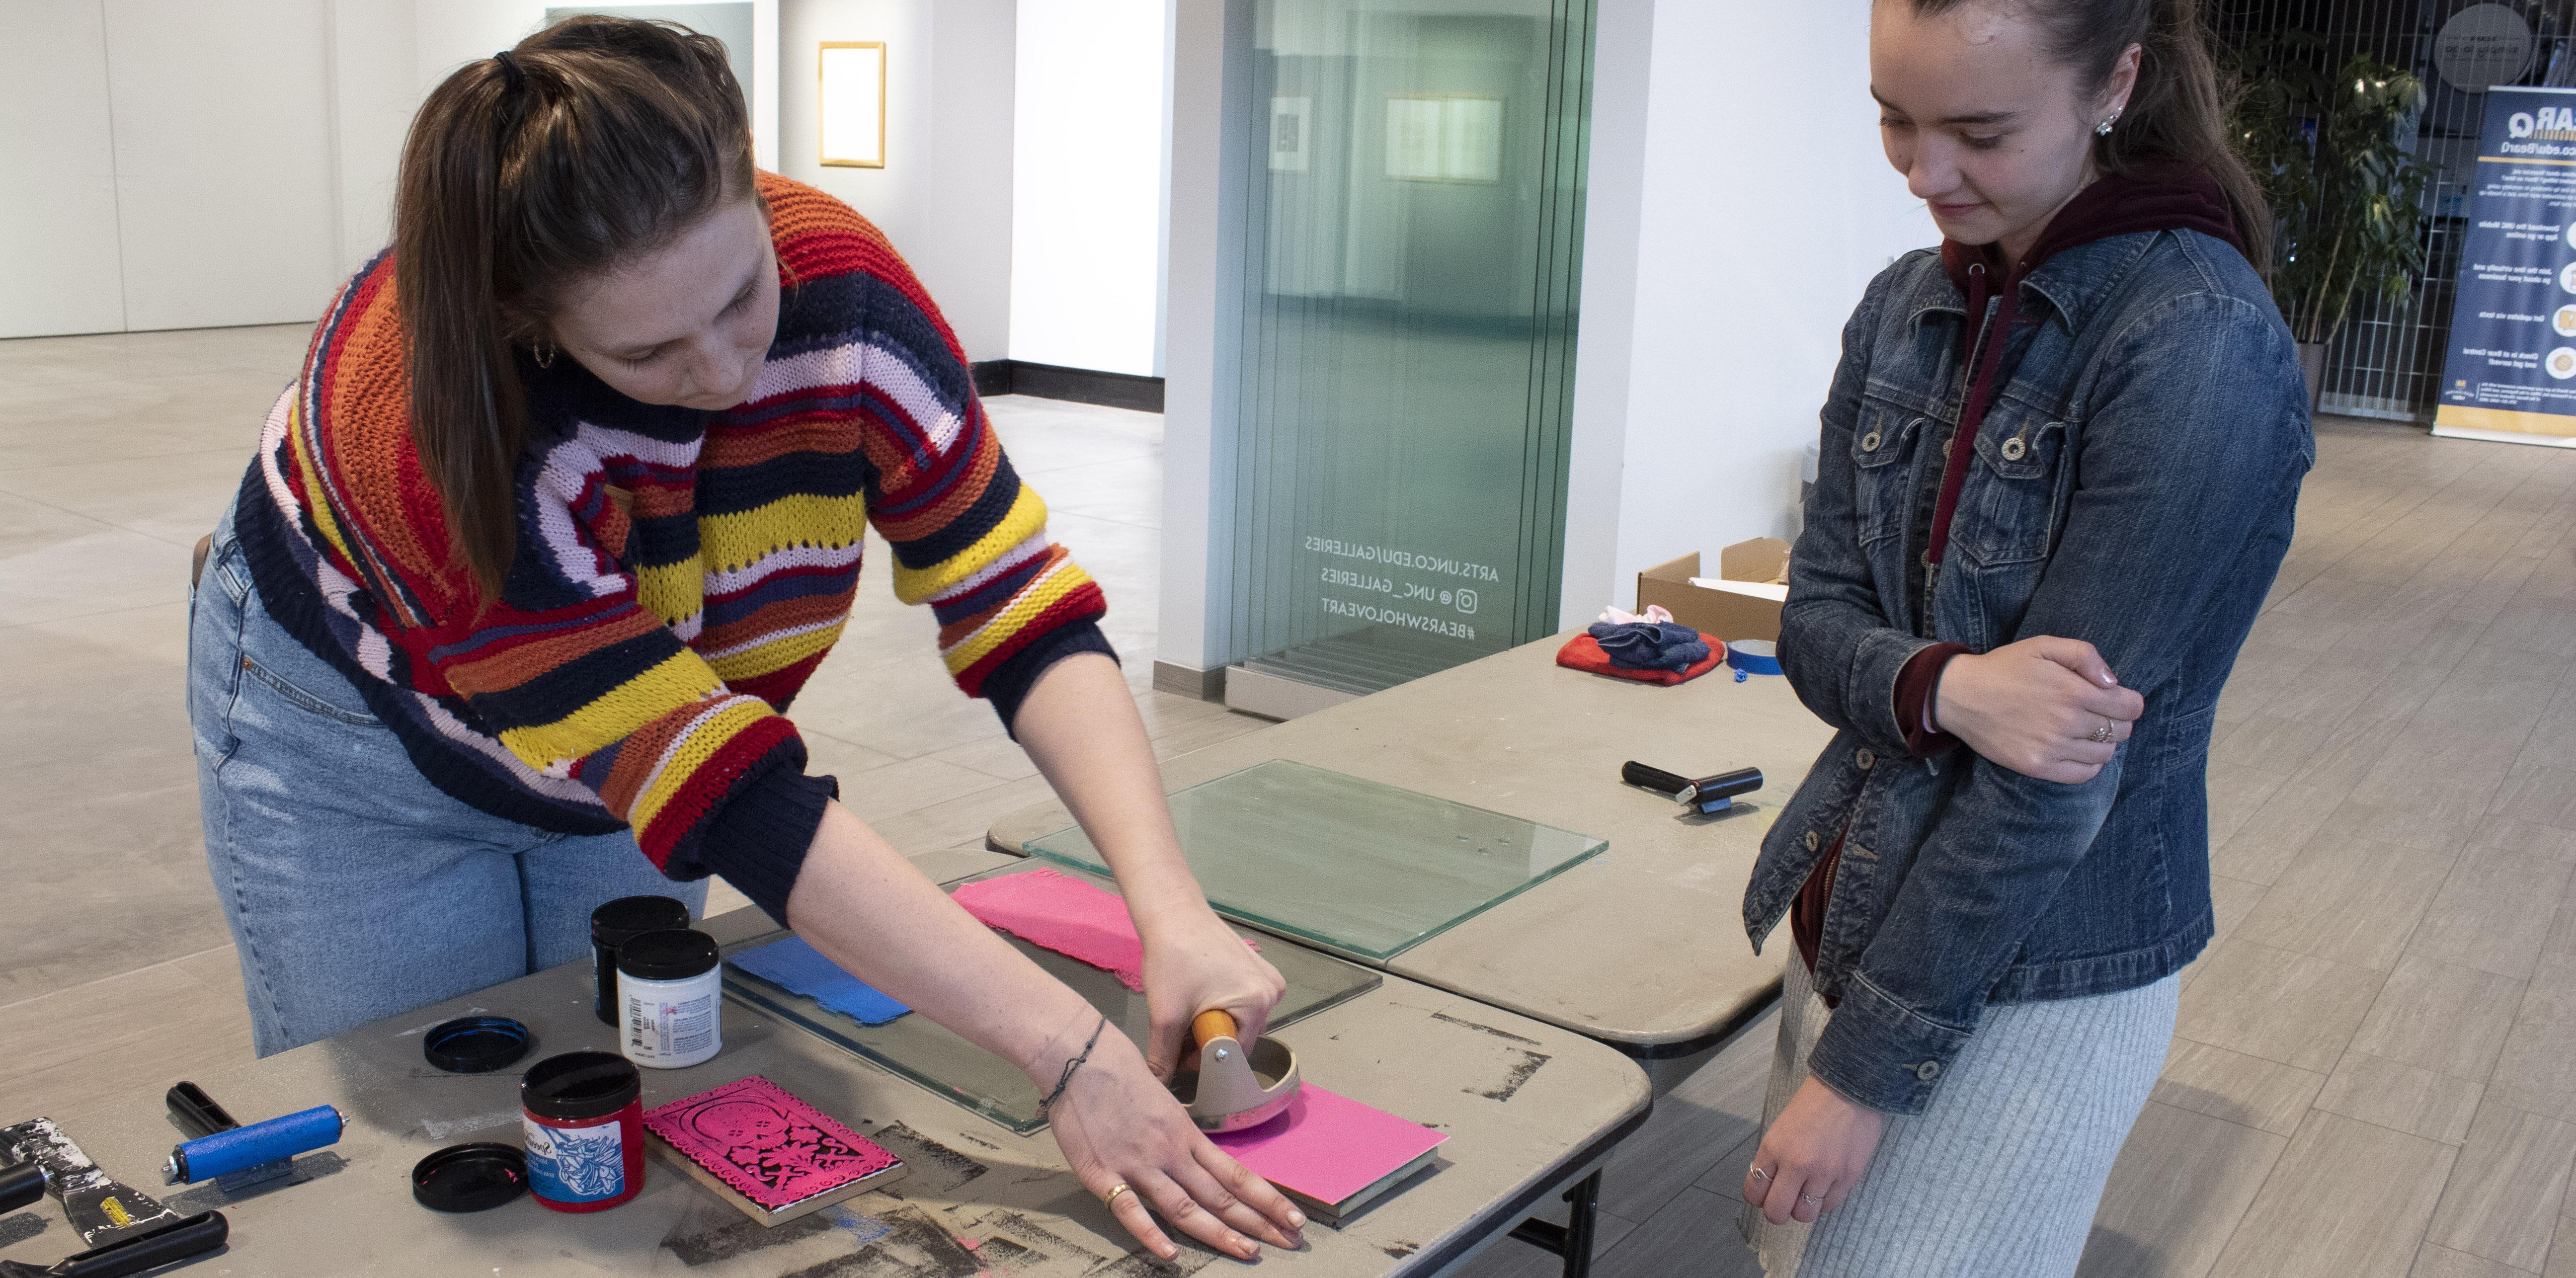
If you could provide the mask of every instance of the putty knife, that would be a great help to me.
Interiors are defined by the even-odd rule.
[[[1191,1032],[1199,1050],[1197,1067],[1176,1073],[1170,1087],[1201,1131],[1232,1132],[1256,1126],[1282,1114],[1301,1086],[1295,1054],[1277,1038],[1265,1035],[1248,1052],[1241,1046],[1235,1020],[1222,1009],[1210,1009],[1193,1020]]]

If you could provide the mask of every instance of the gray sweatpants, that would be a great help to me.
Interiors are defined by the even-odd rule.
[[[1748,1206],[1740,1225],[1771,1278],[2060,1278],[2074,1273],[2111,1166],[2163,1067],[2175,1023],[2180,979],[2176,975],[2140,989],[2097,997],[1992,1007],[1921,1116],[1890,1118],[1868,1171],[1841,1208],[1810,1224],[1773,1225]],[[1766,1130],[1807,1078],[1807,1058],[1830,1015],[1793,950],[1785,977],[1779,1039],[1765,1105]]]

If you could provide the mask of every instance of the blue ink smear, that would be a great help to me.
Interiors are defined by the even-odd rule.
[[[729,960],[744,971],[816,1001],[821,1005],[871,1026],[888,1023],[908,1013],[911,1009],[854,977],[799,938],[790,938],[733,954]]]
[[[872,1217],[859,1213],[844,1206],[835,1206],[825,1210],[840,1229],[853,1235],[858,1243],[862,1245],[873,1242],[891,1233],[891,1227]]]

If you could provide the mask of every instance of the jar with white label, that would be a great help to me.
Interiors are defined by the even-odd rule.
[[[621,1009],[621,1051],[635,1065],[652,1068],[679,1068],[697,1064],[714,1056],[721,1047],[721,969],[716,941],[704,933],[689,928],[643,932],[624,941],[617,949],[618,998]]]

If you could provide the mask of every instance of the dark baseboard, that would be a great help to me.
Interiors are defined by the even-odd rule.
[[[1164,410],[1164,382],[1162,378],[1058,366],[1006,359],[976,362],[971,367],[978,396],[1023,395],[1159,413]]]

